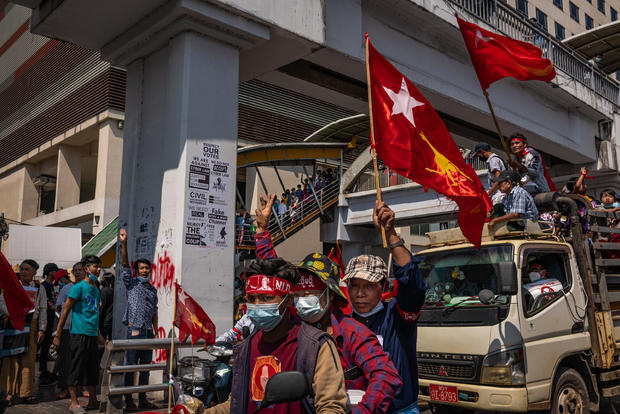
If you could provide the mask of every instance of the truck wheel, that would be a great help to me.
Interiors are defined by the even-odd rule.
[[[569,368],[563,368],[556,376],[556,381],[554,386],[551,414],[589,414],[589,407],[590,403],[587,385],[581,376],[576,370]]]

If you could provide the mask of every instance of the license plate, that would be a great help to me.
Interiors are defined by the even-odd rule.
[[[457,387],[451,386],[447,386],[434,384],[430,384],[430,399],[433,401],[437,401],[454,403],[458,403],[458,392]]]

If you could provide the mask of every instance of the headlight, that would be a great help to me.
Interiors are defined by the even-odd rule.
[[[521,385],[525,384],[525,375],[524,366],[523,349],[520,347],[488,355],[484,358],[481,376],[481,383],[492,385]]]

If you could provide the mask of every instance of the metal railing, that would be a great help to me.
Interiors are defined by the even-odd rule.
[[[313,193],[308,194],[305,199],[298,201],[296,208],[288,208],[285,214],[279,215],[277,219],[275,218],[276,212],[273,212],[268,228],[270,232],[272,240],[278,241],[282,238],[286,239],[288,236],[314,219],[322,215],[326,207],[334,203],[338,198],[340,190],[340,180],[334,180]]]
[[[533,43],[542,50],[545,57],[551,60],[555,67],[560,70],[606,99],[616,104],[619,104],[619,83],[611,77],[600,71],[570,48],[559,41],[548,32],[538,25],[530,22],[520,13],[501,1],[495,0],[450,0],[450,2],[489,24],[499,31],[514,39]]]
[[[167,375],[169,366],[168,362],[137,365],[124,365],[126,350],[143,350],[166,349],[170,358],[171,339],[124,339],[109,341],[106,345],[105,351],[101,361],[101,367],[104,371],[101,387],[101,405],[99,411],[109,414],[123,414],[123,395],[132,393],[145,392],[166,391],[169,387],[168,381],[156,384],[125,386],[125,374],[129,372],[137,373],[143,371],[162,371]],[[205,340],[200,340],[193,345],[189,343],[183,343],[175,338],[175,349],[193,347],[202,348]]]

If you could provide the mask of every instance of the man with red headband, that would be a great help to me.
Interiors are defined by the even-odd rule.
[[[555,189],[546,169],[541,155],[535,150],[528,146],[527,140],[524,135],[518,133],[510,136],[509,141],[510,148],[515,158],[508,161],[510,165],[521,175],[521,186],[533,196],[539,193],[548,192]]]
[[[356,414],[387,412],[392,401],[402,385],[402,381],[388,354],[384,350],[375,334],[363,324],[349,317],[344,316],[340,309],[348,304],[348,300],[339,287],[340,267],[323,254],[311,252],[297,267],[300,278],[298,283],[293,286],[294,300],[297,315],[304,321],[330,334],[334,339],[338,348],[341,363],[345,372],[346,390],[362,390],[363,395],[352,412]],[[275,196],[269,195],[264,208],[256,211],[257,232],[255,234],[258,258],[273,258],[277,257],[267,228]]]
[[[345,413],[347,400],[344,382],[344,375],[336,347],[332,338],[328,334],[305,323],[295,323],[290,317],[290,308],[293,304],[292,286],[298,282],[299,277],[294,266],[280,258],[255,260],[246,271],[247,314],[257,328],[252,335],[234,347],[233,379],[229,401],[207,410],[207,413],[221,414],[226,413],[253,413],[264,398],[265,386],[270,377],[279,372],[296,370],[304,373],[308,383],[312,388],[310,395],[301,401],[274,405],[270,410],[270,414],[301,413]]]

